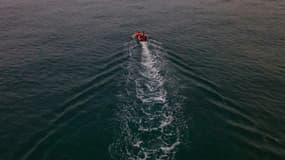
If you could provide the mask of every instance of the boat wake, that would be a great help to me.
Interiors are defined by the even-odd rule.
[[[162,56],[163,50],[160,44],[150,40],[147,42],[140,42],[140,47],[130,47],[129,51],[130,59],[128,66],[126,68],[126,76],[125,91],[123,91],[118,95],[120,102],[117,115],[120,126],[119,131],[114,141],[109,147],[109,151],[113,159],[140,159],[144,160],[149,159],[174,159],[176,151],[183,141],[183,137],[186,129],[186,122],[183,121],[182,108],[183,97],[178,95],[177,82],[169,74],[165,69],[167,68]]]

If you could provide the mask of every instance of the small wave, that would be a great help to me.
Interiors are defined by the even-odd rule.
[[[61,130],[69,126],[72,120],[73,120],[85,111],[86,104],[96,97],[96,92],[111,83],[117,77],[120,72],[122,64],[127,60],[127,56],[123,55],[121,51],[116,53],[109,57],[108,63],[106,63],[99,72],[99,73],[85,80],[82,84],[70,89],[71,94],[70,98],[64,101],[64,102],[51,112],[44,116],[50,118],[50,122],[44,130],[40,130],[36,133],[29,139],[23,145],[18,152],[14,155],[13,159],[21,159],[23,160],[32,159],[34,155],[37,155],[43,148],[47,148],[52,142],[57,140],[55,137],[61,136]]]

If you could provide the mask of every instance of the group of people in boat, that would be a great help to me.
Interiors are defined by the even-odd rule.
[[[135,38],[140,41],[147,41],[147,37],[144,32],[135,32]]]

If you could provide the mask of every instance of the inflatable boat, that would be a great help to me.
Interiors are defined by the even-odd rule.
[[[134,34],[134,38],[138,41],[142,41],[143,42],[147,41],[148,37],[147,36],[144,32],[135,32]]]

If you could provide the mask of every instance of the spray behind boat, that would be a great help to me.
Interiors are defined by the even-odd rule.
[[[167,52],[163,48],[162,43],[151,38],[143,32],[136,32],[131,36],[132,40],[128,42],[128,46],[129,60],[125,67],[125,71],[122,77],[125,83],[123,83],[124,89],[118,93],[118,102],[116,114],[119,123],[119,127],[117,131],[112,144],[110,144],[109,149],[112,159],[131,159],[140,160],[157,159],[170,160],[174,159],[179,147],[184,144],[184,134],[187,133],[187,127],[184,119],[182,110],[183,98],[179,93],[177,86],[178,82],[172,75],[172,73],[168,70],[167,61],[164,56]]]

